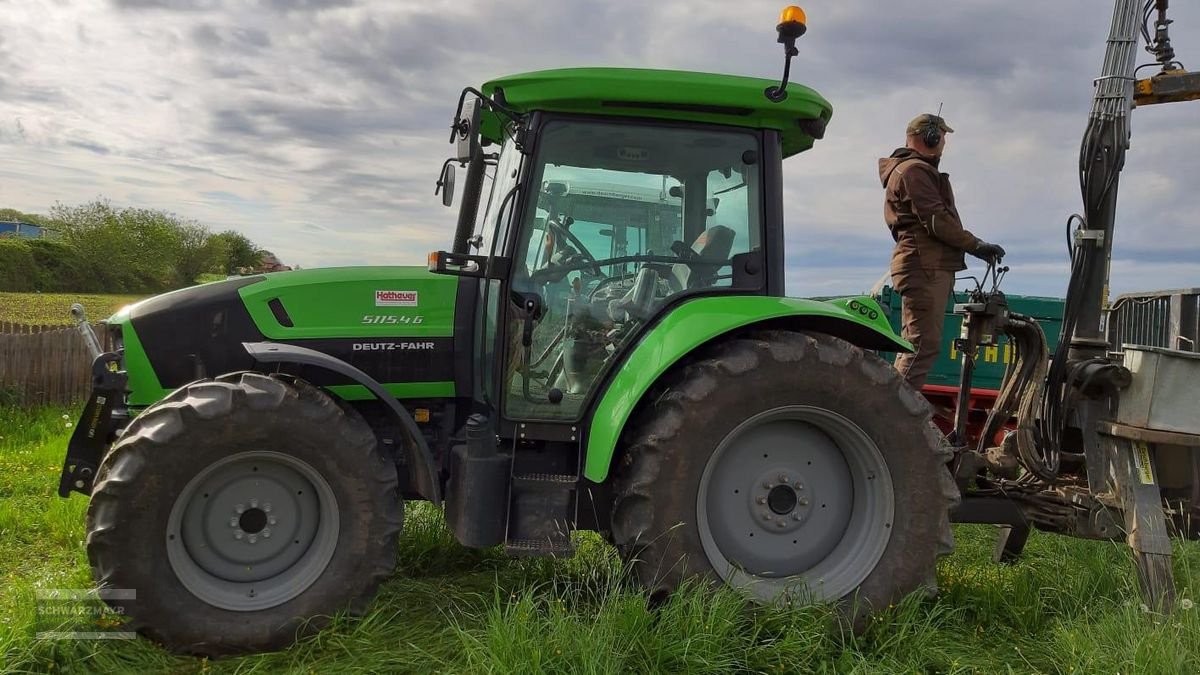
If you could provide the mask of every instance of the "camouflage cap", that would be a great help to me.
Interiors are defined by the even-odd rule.
[[[926,113],[913,118],[908,124],[906,131],[907,135],[914,135],[920,133],[923,128],[930,124],[936,124],[944,133],[953,133],[954,131],[945,121],[944,119],[934,114]]]

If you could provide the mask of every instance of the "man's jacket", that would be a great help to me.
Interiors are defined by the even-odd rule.
[[[963,228],[956,208],[948,174],[939,172],[937,166],[938,158],[926,157],[908,148],[899,148],[889,157],[879,159],[880,180],[885,189],[884,217],[895,241],[891,267],[892,273],[916,270],[965,270],[964,252],[974,250],[980,243],[979,239]]]

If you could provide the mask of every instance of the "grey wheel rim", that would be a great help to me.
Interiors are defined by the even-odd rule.
[[[697,521],[703,547],[711,565],[727,583],[765,601],[819,602],[837,600],[853,592],[871,574],[889,542],[894,514],[894,491],[887,465],[876,443],[856,424],[833,411],[807,406],[785,406],[766,411],[743,422],[723,439],[705,465],[697,497]]]
[[[235,611],[258,611],[283,604],[308,589],[323,573],[335,551],[339,532],[339,515],[336,499],[327,481],[308,464],[292,456],[269,451],[235,453],[212,464],[195,476],[181,491],[170,512],[165,536],[169,563],[181,583],[199,599],[218,608]]]

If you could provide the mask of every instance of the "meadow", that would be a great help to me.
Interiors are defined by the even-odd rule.
[[[64,447],[77,410],[57,408],[27,410],[0,407],[0,672],[206,673],[740,673],[1200,673],[1200,609],[1193,608],[1200,566],[1200,544],[1177,544],[1175,562],[1182,607],[1171,617],[1147,613],[1138,598],[1128,553],[1122,544],[1080,541],[1035,532],[1023,558],[1013,566],[991,563],[992,529],[985,526],[958,526],[958,550],[939,565],[940,594],[933,599],[914,596],[878,614],[865,632],[857,636],[840,625],[828,608],[753,607],[731,592],[689,587],[655,611],[626,579],[614,551],[597,535],[580,535],[578,555],[568,560],[510,560],[497,550],[472,551],[457,546],[437,511],[425,504],[408,503],[398,568],[364,618],[337,617],[329,628],[283,652],[209,661],[171,654],[147,640],[36,640],[35,590],[42,588],[88,588],[90,579],[83,542],[84,497],[62,500],[55,493]]]
[[[73,325],[69,312],[73,302],[82,304],[89,319],[94,322],[104,319],[120,308],[136,301],[143,296],[136,295],[15,292],[0,292],[0,323],[6,322],[30,325]]]

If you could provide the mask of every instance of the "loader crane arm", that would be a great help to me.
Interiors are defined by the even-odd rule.
[[[993,430],[1016,411],[1017,427],[996,450],[1025,469],[1018,477],[1005,476],[1004,466],[990,459],[982,446],[955,459],[956,477],[976,499],[999,493],[1019,503],[1020,518],[1014,518],[1015,543],[1000,542],[1002,561],[1018,555],[1030,526],[1097,539],[1123,536],[1131,549],[1144,602],[1155,611],[1171,611],[1175,596],[1170,535],[1176,510],[1165,509],[1158,476],[1159,455],[1172,452],[1190,466],[1200,467],[1193,454],[1200,445],[1200,412],[1194,396],[1158,385],[1141,363],[1149,346],[1111,344],[1105,327],[1118,187],[1131,137],[1130,115],[1136,106],[1200,99],[1200,72],[1188,72],[1177,59],[1169,37],[1168,0],[1116,0],[1104,60],[1080,150],[1079,172],[1083,211],[1068,218],[1071,266],[1058,345],[1044,370],[1045,341],[1040,329],[1009,314],[996,287],[955,308],[964,318],[962,354],[967,355],[999,333],[1007,336],[1017,356],[1006,371],[1004,391],[987,426]],[[1129,411],[1152,399],[1186,411],[1182,425],[1140,417],[1130,423]],[[1152,353],[1170,368],[1184,368],[1195,355],[1162,348]],[[1155,61],[1137,66],[1139,42]],[[1151,78],[1136,79],[1140,69],[1157,66],[1161,70]],[[974,500],[966,497],[958,521],[973,522],[965,507]],[[961,387],[969,387],[971,366],[964,362]],[[1166,425],[1174,433],[1163,441]],[[956,443],[964,426],[959,419]]]
[[[1169,0],[1153,0],[1144,6],[1142,35],[1146,42],[1146,50],[1155,56],[1156,62],[1161,65],[1161,70],[1151,77],[1136,80],[1134,88],[1134,106],[1142,106],[1163,103],[1200,100],[1200,71],[1188,71],[1180,62],[1175,60],[1175,53],[1170,41],[1169,26],[1173,22],[1166,17]],[[1149,20],[1154,14],[1154,34],[1149,33]]]

